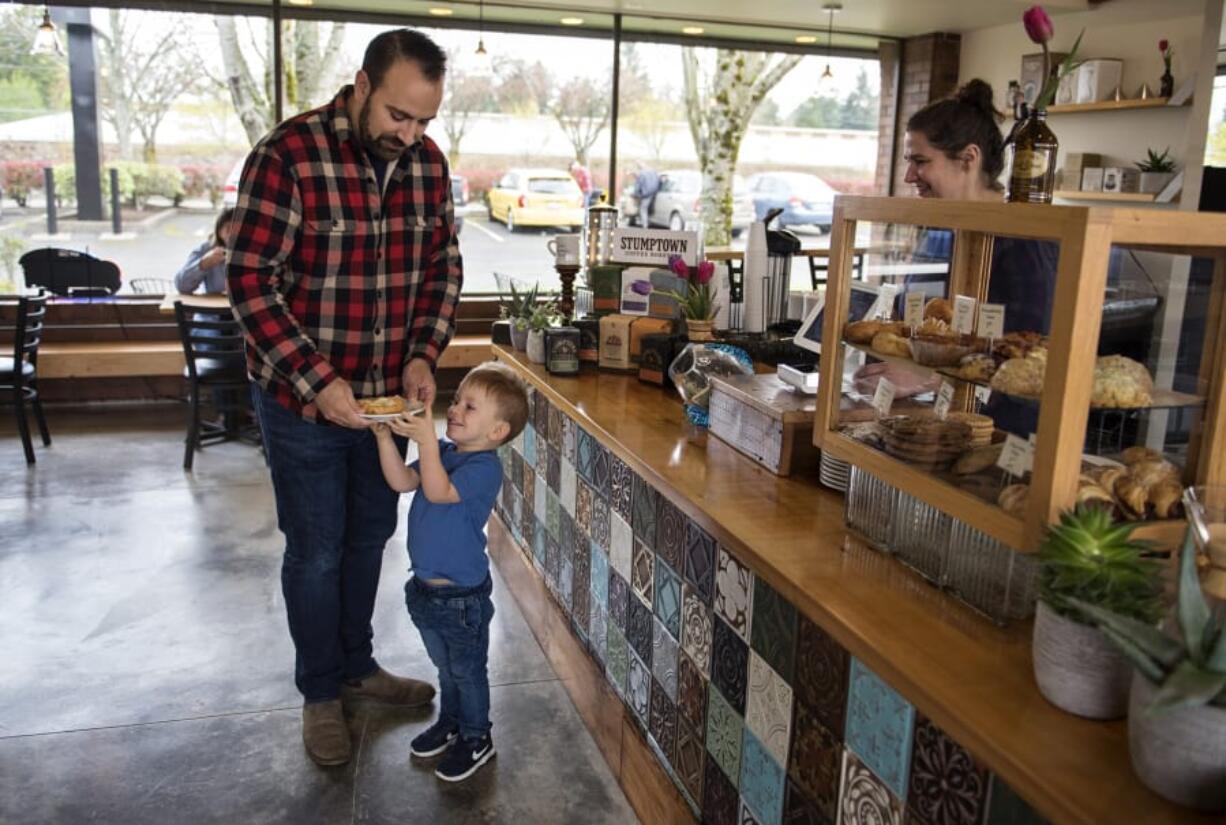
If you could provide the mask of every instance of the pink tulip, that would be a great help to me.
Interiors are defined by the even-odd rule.
[[[707,285],[711,280],[714,273],[714,263],[710,261],[703,261],[698,265],[696,274],[694,279],[698,285]]]
[[[1049,42],[1055,32],[1050,18],[1041,6],[1035,4],[1023,14],[1023,23],[1027,34],[1034,43],[1042,45]]]
[[[1158,44],[1160,52],[1164,53],[1168,50],[1169,46],[1169,41],[1166,39],[1161,39]]]
[[[689,279],[689,268],[680,255],[674,254],[669,257],[668,267],[674,274],[684,278]]]

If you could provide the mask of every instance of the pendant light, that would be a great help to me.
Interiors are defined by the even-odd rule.
[[[483,8],[483,0],[479,0],[479,42],[475,54],[483,57],[488,54],[484,45],[483,36],[484,21]]]
[[[474,66],[472,72],[475,77],[491,77],[493,73],[493,61],[484,44],[484,1],[480,0],[479,5],[479,41],[474,53]]]
[[[31,50],[32,55],[63,55],[64,51],[58,35],[57,28],[50,18],[49,7],[45,7],[43,20],[36,31]]]
[[[828,13],[827,47],[826,52],[827,61],[824,69],[819,79],[819,84],[824,84],[833,80],[834,76],[831,67],[830,63],[832,48],[832,39],[833,17],[835,14],[842,10],[842,4],[837,2],[828,2],[823,5],[822,9]]]

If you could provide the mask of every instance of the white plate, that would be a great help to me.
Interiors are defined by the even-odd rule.
[[[416,408],[407,410],[402,413],[378,414],[371,414],[359,413],[360,417],[371,422],[386,422],[398,419],[402,414],[415,415],[422,412],[425,408]]]

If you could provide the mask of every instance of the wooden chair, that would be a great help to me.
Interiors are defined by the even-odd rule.
[[[11,357],[0,357],[0,390],[10,391],[15,410],[18,427],[28,465],[34,465],[36,461],[26,410],[26,402],[31,403],[44,445],[50,446],[51,440],[39,396],[37,384],[37,359],[44,323],[46,296],[41,289],[37,295],[19,298],[16,324],[14,328],[13,353]]]
[[[260,445],[258,426],[244,425],[242,419],[250,407],[250,394],[245,362],[244,339],[229,307],[211,308],[184,305],[183,301],[175,301],[174,308],[186,363],[184,374],[188,381],[191,410],[185,444],[184,469],[191,471],[196,450],[210,444],[238,440]],[[211,390],[216,408],[223,416],[223,423],[201,421],[201,394]]]

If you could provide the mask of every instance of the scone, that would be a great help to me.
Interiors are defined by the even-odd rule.
[[[1042,392],[1045,375],[1046,359],[1033,354],[1023,358],[1012,358],[1004,362],[993,375],[990,382],[992,388],[1006,394],[1025,397],[1039,397]]]
[[[357,402],[362,409],[363,414],[370,415],[393,415],[403,412],[407,409],[405,399],[400,396],[381,396],[377,397],[357,399]]]
[[[963,380],[978,382],[988,382],[997,370],[995,359],[988,355],[980,353],[973,353],[963,357],[951,372]]]
[[[1127,409],[1147,407],[1152,404],[1153,381],[1147,369],[1140,363],[1119,355],[1111,355],[1098,358],[1095,365],[1093,389],[1091,403],[1093,407]]]

